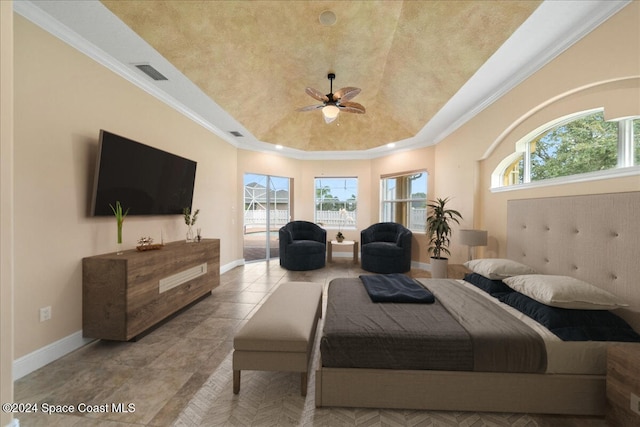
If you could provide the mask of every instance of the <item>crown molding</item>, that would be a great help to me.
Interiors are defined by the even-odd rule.
[[[414,137],[395,142],[396,147],[392,150],[384,146],[366,150],[340,151],[306,151],[287,148],[278,150],[274,144],[257,140],[250,132],[236,121],[115,16],[100,1],[59,2],[23,0],[13,2],[14,11],[192,120],[228,143],[240,149],[270,153],[303,160],[330,160],[371,159],[403,151],[436,145],[463,125],[536,72],[627,5],[632,0],[616,1],[601,0],[581,1],[546,0],[536,10],[452,98]],[[127,41],[126,46],[134,46],[154,61],[154,67],[158,62],[171,81],[177,82],[175,86],[155,83],[129,63],[123,62],[90,41],[90,37],[99,37],[105,34],[116,34]],[[230,130],[239,130],[243,135],[242,139],[230,136]],[[91,33],[80,24],[91,22]],[[103,19],[110,21],[103,26]]]
[[[542,68],[631,2],[631,0],[617,1],[598,0],[590,1],[557,1],[545,0],[529,18],[474,75],[413,139],[417,141],[431,141],[431,145],[438,143]],[[463,99],[474,99],[474,102],[464,102]]]

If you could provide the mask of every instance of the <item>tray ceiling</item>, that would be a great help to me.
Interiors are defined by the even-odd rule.
[[[168,1],[138,2],[102,1],[108,8],[261,141],[304,150],[357,150],[368,149],[414,136],[531,14],[540,5],[539,1],[211,1],[191,2]],[[320,111],[301,113],[296,108],[319,103],[304,92],[307,85],[329,94],[328,72],[335,72],[334,91],[344,86],[355,86],[363,90],[354,101],[367,107],[364,115],[341,113],[337,122],[326,124]],[[319,21],[320,13],[331,10],[337,18],[335,24],[326,27]]]
[[[129,1],[25,1],[13,2],[15,10],[208,128],[236,146],[262,150],[281,145],[290,156],[320,158],[337,155],[369,157],[381,154],[388,143],[396,142],[396,149],[435,144],[623,7],[628,1],[593,0],[589,1],[433,1]],[[296,112],[301,107],[318,103],[304,92],[307,86],[329,94],[329,72],[336,73],[333,90],[352,85],[363,90],[353,101],[366,106],[366,115],[341,112],[338,120],[326,125],[320,111]],[[169,78],[155,83],[135,67],[147,63]],[[322,25],[320,14],[330,9],[337,17],[334,25]]]

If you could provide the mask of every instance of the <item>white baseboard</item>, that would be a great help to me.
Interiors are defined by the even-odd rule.
[[[17,380],[87,344],[95,340],[90,338],[83,338],[81,330],[37,350],[13,361],[13,380]],[[227,272],[238,266],[245,265],[244,259],[239,259],[220,267],[220,274]],[[430,271],[430,264],[426,263],[412,262],[413,267]],[[352,257],[350,253],[339,254],[337,252],[332,255],[338,257]],[[19,425],[19,424],[10,424],[6,427],[13,427]]]
[[[427,271],[431,271],[431,264],[427,263],[423,263],[415,261],[412,261],[411,266],[412,264],[412,268],[415,268]]]
[[[30,353],[13,361],[13,381],[17,380],[46,365],[95,340],[91,338],[84,338],[82,335],[82,329],[70,335]],[[244,260],[240,259],[220,267],[220,274],[227,272],[236,267],[244,264]],[[6,427],[14,427],[15,424],[10,424]]]
[[[238,266],[245,265],[245,259],[240,259],[225,265],[221,269],[221,274],[222,274]],[[416,261],[412,261],[411,264],[412,268],[423,269],[421,270],[431,271],[431,263],[424,263]],[[336,251],[332,253],[332,257],[337,258],[353,258],[352,252],[348,251]]]
[[[13,363],[13,377],[14,381],[19,379],[38,369],[75,350],[93,341],[95,339],[85,338],[82,335],[82,330],[81,330],[17,359]]]
[[[239,260],[232,261],[232,262],[220,267],[220,274],[223,274],[233,269],[234,268],[245,264],[245,263],[244,259],[237,259]]]

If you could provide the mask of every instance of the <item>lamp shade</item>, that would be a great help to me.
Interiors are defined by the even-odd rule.
[[[464,229],[459,231],[459,235],[460,243],[469,246],[473,247],[478,246],[487,246],[487,231],[485,230]]]

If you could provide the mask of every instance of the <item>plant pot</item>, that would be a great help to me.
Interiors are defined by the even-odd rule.
[[[431,278],[447,278],[448,276],[447,272],[448,266],[448,258],[438,258],[430,257],[431,273]]]

